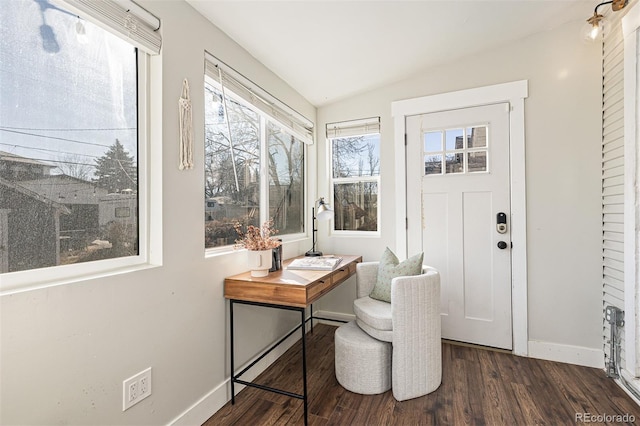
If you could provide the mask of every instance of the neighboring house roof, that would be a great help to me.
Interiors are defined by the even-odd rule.
[[[0,161],[12,162],[19,163],[23,163],[41,166],[44,167],[54,168],[57,167],[46,163],[39,160],[32,159],[14,154],[4,151],[0,151]]]
[[[59,210],[62,214],[70,214],[71,212],[66,206],[57,202],[52,200],[45,196],[37,193],[21,185],[21,183],[19,182],[10,181],[4,178],[0,178],[0,186],[3,186],[20,193],[35,200],[44,204],[49,207]]]
[[[22,186],[29,189],[34,192],[64,204],[98,204],[100,198],[108,194],[107,189],[96,187],[94,183],[85,180],[62,174],[58,175],[45,175],[35,179],[19,182]]]

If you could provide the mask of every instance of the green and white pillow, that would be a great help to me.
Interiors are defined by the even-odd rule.
[[[422,273],[422,265],[424,253],[417,254],[409,258],[402,262],[400,262],[395,254],[387,247],[380,260],[378,268],[378,274],[376,283],[370,295],[371,298],[391,303],[391,282],[394,277],[405,276],[418,275]]]

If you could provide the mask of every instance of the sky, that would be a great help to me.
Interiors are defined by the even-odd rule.
[[[136,52],[130,44],[92,24],[52,5],[46,0],[1,0],[0,15],[0,150],[62,166],[63,162],[92,165],[118,139],[133,158],[137,158],[136,69]],[[60,174],[62,169],[56,168],[51,173]]]

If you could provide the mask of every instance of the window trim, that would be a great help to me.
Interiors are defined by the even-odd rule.
[[[136,157],[138,164],[138,255],[65,265],[61,265],[0,274],[0,296],[81,281],[91,277],[97,277],[126,272],[133,270],[152,266],[149,259],[150,234],[150,219],[149,215],[150,191],[149,163],[150,145],[148,134],[150,92],[149,87],[151,66],[149,54],[137,49],[137,54],[138,148]]]

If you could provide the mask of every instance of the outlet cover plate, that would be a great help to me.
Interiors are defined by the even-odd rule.
[[[123,411],[124,411],[151,395],[152,391],[151,370],[151,366],[143,371],[123,381]]]

